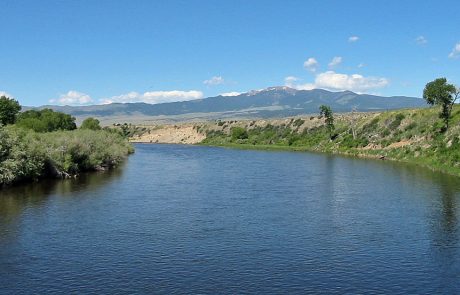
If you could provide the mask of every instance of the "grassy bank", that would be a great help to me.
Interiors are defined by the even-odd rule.
[[[0,187],[9,184],[25,181],[29,181],[47,177],[56,177],[63,178],[72,176],[84,171],[107,169],[120,163],[128,154],[133,152],[133,147],[119,133],[105,130],[89,130],[79,129],[68,131],[58,131],[43,133],[39,133],[32,130],[11,125],[0,128]]]
[[[195,127],[206,134],[206,138],[201,144],[208,145],[257,149],[308,151],[335,153],[365,157],[379,158],[413,163],[433,169],[460,176],[460,106],[454,106],[450,128],[445,132],[441,132],[443,123],[439,118],[439,108],[403,110],[376,113],[337,115],[335,122],[335,129],[331,135],[324,122],[324,118],[317,116],[313,116],[272,121],[222,121]]]

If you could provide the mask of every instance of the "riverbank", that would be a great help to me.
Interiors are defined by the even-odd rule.
[[[231,127],[228,131],[212,129],[207,130],[207,138],[201,143],[211,145],[252,148],[323,152],[371,158],[375,158],[412,163],[451,174],[460,175],[460,125],[460,107],[456,106],[454,110],[450,129],[446,132],[441,134],[442,122],[438,119],[438,108],[395,111],[369,114],[350,114],[336,117],[335,130],[331,136],[324,123],[324,119],[320,117],[294,118],[282,124],[272,124],[268,122],[262,125],[252,122]]]
[[[125,159],[127,155],[135,151],[129,142],[114,130],[84,130],[80,129],[68,131],[59,131],[40,133],[14,126],[0,127],[0,187],[21,182],[32,181],[44,178],[66,178],[73,177],[84,171],[106,170],[117,165]]]
[[[384,112],[335,114],[335,128],[332,135],[327,128],[323,117],[316,115],[270,120],[219,121],[188,124],[183,127],[179,125],[169,126],[166,130],[187,136],[169,136],[176,139],[167,143],[190,143],[186,141],[190,133],[201,135],[204,139],[200,141],[190,142],[194,144],[250,149],[304,151],[321,152],[412,163],[434,170],[460,176],[460,106],[455,106],[452,113],[452,118],[449,130],[441,132],[443,124],[438,115],[439,108],[411,109]],[[142,126],[147,130],[155,129],[160,134],[163,127],[157,126]],[[139,135],[136,140],[141,142],[144,135]],[[183,132],[182,128],[187,128],[187,132]],[[145,141],[163,143],[159,141]],[[199,139],[200,135],[193,137]]]

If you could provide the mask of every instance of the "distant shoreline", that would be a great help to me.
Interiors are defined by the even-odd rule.
[[[257,150],[299,151],[318,152],[363,158],[387,160],[413,164],[433,170],[453,175],[460,176],[460,106],[454,107],[451,129],[441,135],[437,108],[421,109],[408,109],[383,112],[336,114],[336,139],[330,140],[324,127],[324,119],[317,116],[300,117],[265,120],[236,120],[168,125],[143,126],[144,132],[131,138],[130,142],[186,144]],[[243,130],[246,134],[240,138],[232,138],[232,131],[236,128]],[[354,128],[355,137],[351,136]]]

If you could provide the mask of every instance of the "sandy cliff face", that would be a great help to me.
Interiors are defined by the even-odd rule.
[[[198,132],[194,125],[184,124],[179,125],[173,125],[151,126],[146,127],[147,131],[143,134],[139,136],[136,136],[130,139],[131,142],[152,143],[163,143],[186,144],[195,144],[200,142],[204,140],[206,136],[203,134]]]

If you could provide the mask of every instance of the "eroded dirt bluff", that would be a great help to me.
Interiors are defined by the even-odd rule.
[[[148,143],[164,143],[187,144],[196,144],[201,142],[206,138],[206,134],[211,131],[221,132],[228,135],[233,127],[242,127],[248,130],[259,127],[264,127],[268,125],[279,126],[295,125],[291,126],[299,133],[306,129],[324,125],[324,119],[317,116],[311,116],[302,116],[276,119],[240,120],[229,120],[223,121],[219,120],[215,121],[187,123],[152,125],[139,125],[135,126],[136,132],[130,139],[131,142]],[[336,120],[345,122],[350,125],[351,121],[375,117],[378,113],[357,113],[355,114],[339,114],[335,115]]]
[[[196,125],[188,124],[181,124],[179,125],[170,125],[148,126],[144,126],[145,130],[142,135],[137,135],[133,136],[130,140],[131,142],[146,143],[163,143],[186,144],[194,144],[198,143],[202,141],[206,138],[206,135],[197,131]]]

